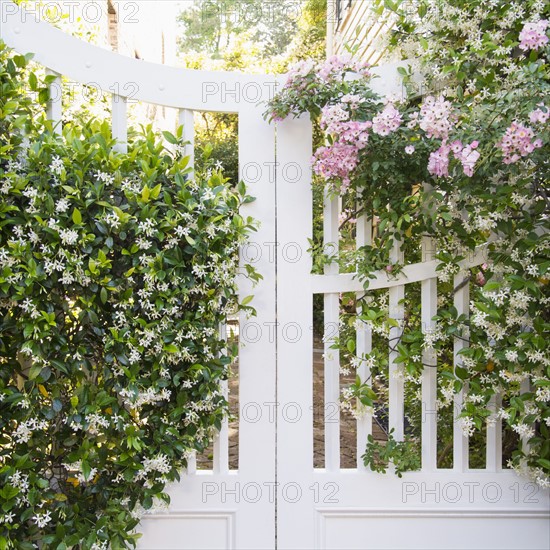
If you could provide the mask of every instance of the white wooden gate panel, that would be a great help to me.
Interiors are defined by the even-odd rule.
[[[277,548],[286,550],[315,548],[322,549],[504,549],[547,548],[550,540],[549,494],[511,471],[502,470],[500,440],[496,426],[488,429],[486,469],[468,470],[468,443],[456,421],[453,469],[437,469],[436,408],[436,386],[435,369],[426,369],[422,379],[423,422],[422,427],[422,471],[405,473],[401,479],[391,473],[384,475],[368,471],[361,465],[352,469],[340,469],[339,417],[332,412],[339,407],[340,384],[338,351],[330,348],[331,342],[325,342],[324,370],[325,398],[325,468],[313,468],[313,409],[312,299],[314,292],[325,296],[325,323],[333,338],[340,313],[339,292],[364,292],[363,285],[350,274],[338,274],[337,265],[329,265],[324,275],[311,275],[311,257],[304,253],[298,262],[284,252],[289,243],[298,243],[305,251],[312,234],[310,175],[307,169],[299,180],[289,180],[285,164],[307,166],[312,151],[303,143],[310,130],[305,120],[293,120],[278,124],[277,236],[279,243],[277,273],[277,373],[279,410],[277,432]],[[369,289],[389,289],[390,316],[397,320],[404,315],[399,301],[405,296],[407,283],[422,282],[422,317],[425,326],[430,327],[437,305],[437,273],[431,243],[424,242],[425,262],[405,267],[403,275],[390,279],[381,271],[370,283]],[[390,376],[396,367],[392,362],[396,352],[390,348],[389,423],[395,430],[396,439],[402,439],[404,410],[403,382]],[[325,245],[333,243],[332,252],[338,249],[338,199],[325,200],[324,229]],[[357,461],[365,451],[371,418],[358,420]],[[358,247],[368,242],[370,221],[358,219]],[[466,289],[454,298],[459,311],[468,312],[468,297]],[[371,337],[364,328],[358,327],[358,344],[367,352]],[[462,263],[464,268],[481,264],[484,260],[483,249]],[[398,242],[392,253],[395,261],[404,262]],[[362,379],[368,379],[368,371],[359,368]],[[466,344],[457,340],[455,354]],[[429,364],[435,360],[426,353],[424,360]],[[390,338],[398,335],[398,329],[393,329]],[[293,325],[299,325],[299,339]]]
[[[161,66],[120,56],[77,40],[27,14],[9,0],[0,0],[0,38],[20,53],[35,52],[35,59],[58,77],[52,85],[61,87],[61,74],[84,84],[91,82],[105,92],[138,88],[133,99],[178,108],[187,139],[193,141],[193,111],[231,112],[239,114],[239,160],[241,176],[256,201],[243,207],[243,214],[255,217],[261,223],[243,259],[254,264],[264,278],[254,288],[244,276],[240,281],[240,296],[254,295],[255,319],[240,318],[241,345],[239,359],[239,470],[229,470],[227,422],[214,443],[213,470],[197,470],[193,459],[181,482],[170,487],[171,505],[166,513],[147,516],[140,525],[142,550],[229,549],[393,549],[480,548],[511,549],[546,548],[550,539],[549,495],[509,471],[501,471],[498,428],[489,430],[486,470],[468,470],[468,441],[455,424],[453,470],[436,470],[435,418],[429,417],[423,428],[422,471],[404,474],[403,478],[370,472],[360,463],[372,419],[359,420],[357,432],[358,468],[340,469],[340,427],[331,413],[325,420],[325,469],[313,468],[313,398],[313,295],[325,295],[325,322],[339,322],[339,292],[363,292],[362,284],[350,274],[339,274],[336,265],[328,266],[324,275],[312,276],[308,241],[312,233],[311,157],[312,127],[306,118],[270,125],[261,118],[263,105],[283,79],[278,77],[196,71]],[[402,277],[389,280],[384,272],[372,280],[369,289],[389,288],[394,318],[400,315],[399,303],[409,283],[422,282],[423,320],[429,325],[436,303],[436,261],[428,257],[424,263],[404,267]],[[325,370],[325,411],[339,405],[339,354],[326,343]],[[121,141],[119,148],[124,151],[127,131],[126,97],[113,94],[113,135]],[[391,378],[389,417],[398,435],[403,431],[403,401],[401,384]],[[338,243],[338,199],[325,201],[325,243]],[[381,68],[374,88],[385,93],[399,87],[395,65]],[[423,399],[426,412],[435,410],[435,375],[427,372],[423,378]],[[357,246],[370,242],[370,220],[358,219]],[[357,346],[364,352],[369,351],[372,339],[367,328],[358,326]],[[455,295],[456,310],[468,314],[467,286]],[[57,122],[62,118],[60,98],[48,106],[48,117]],[[483,262],[482,249],[461,266],[465,269]],[[456,339],[455,364],[459,361],[458,351],[467,343]],[[365,364],[358,371],[364,381],[369,377]],[[242,411],[251,409],[262,412],[253,418]],[[458,394],[454,402],[458,408],[464,396]],[[401,253],[397,246],[393,253],[397,259]]]

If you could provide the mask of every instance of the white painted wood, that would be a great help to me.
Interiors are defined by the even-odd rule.
[[[126,98],[116,94],[112,94],[112,137],[118,141],[114,148],[118,152],[126,153],[128,148],[127,139],[127,100]]]
[[[550,526],[543,523],[548,516],[541,512],[534,514],[525,514],[518,511],[485,510],[470,506],[468,510],[448,511],[435,507],[431,510],[405,509],[370,510],[365,508],[339,509],[321,509],[317,511],[316,524],[318,538],[316,548],[331,550],[362,550],[366,548],[375,548],[379,550],[393,550],[397,548],[411,550],[440,550],[444,548],[453,548],[453,550],[468,550],[481,547],[494,550],[513,549],[541,549],[535,541],[548,539],[550,532]],[[365,537],[368,537],[368,546],[365,546]],[[529,536],[536,533],[536,537]]]
[[[490,401],[488,407],[492,414],[487,423],[486,450],[486,469],[491,472],[499,472],[502,468],[502,422],[500,418],[496,419],[496,415],[501,405],[501,399],[500,395],[494,395]]]
[[[356,442],[357,448],[357,466],[358,470],[366,470],[365,466],[361,457],[365,451],[368,439],[368,436],[372,434],[372,414],[369,412],[357,419],[357,438]],[[358,321],[358,325],[356,329],[356,353],[359,358],[363,358],[364,356],[372,351],[372,331],[368,325],[362,321]],[[356,242],[357,250],[372,243],[372,221],[363,214],[357,217],[356,230]],[[366,362],[362,360],[358,369],[357,373],[362,382],[366,382],[370,386],[372,386],[371,375],[370,369]],[[358,317],[362,312],[362,307],[358,302],[357,311]],[[360,292],[356,294],[358,300],[362,297],[363,293]]]
[[[233,511],[211,509],[206,511],[177,510],[169,514],[158,513],[146,515],[140,526],[143,535],[139,542],[139,549],[144,550],[195,550],[201,548],[215,549],[213,548],[236,549],[236,539],[237,514]]]
[[[520,389],[521,394],[530,392],[530,381],[528,377],[521,382]],[[521,439],[522,447],[522,449],[527,455],[530,451],[529,438],[525,436],[524,435]]]
[[[109,95],[113,90],[128,91],[133,100],[178,108],[185,108],[200,111],[231,112],[235,113],[255,107],[262,109],[260,103],[270,99],[285,80],[285,76],[261,75],[251,75],[235,72],[198,71],[167,66],[130,58],[90,44],[63,32],[31,14],[27,13],[23,7],[17,6],[10,0],[0,0],[0,37],[11,47],[20,52],[35,52],[34,60],[58,73],[83,84],[93,82],[96,87]]]
[[[325,188],[324,197],[323,232],[324,232],[324,253],[336,259],[339,251],[339,224],[340,202],[338,197],[331,196],[329,190]],[[335,261],[325,266],[325,274],[332,275],[338,274],[339,270],[337,262]]]
[[[53,122],[54,126],[54,132],[58,134],[62,134],[62,80],[61,75],[46,68],[46,76],[54,76],[55,78],[49,85],[49,90],[50,98],[47,104],[46,114],[47,118]]]
[[[404,436],[404,382],[401,371],[402,366],[395,363],[395,359],[399,355],[396,349],[402,334],[402,322],[404,318],[404,310],[403,301],[405,297],[405,285],[399,285],[389,288],[389,317],[400,323],[400,326],[390,328],[389,341],[389,429],[394,431],[393,435],[396,441],[402,441]],[[401,243],[394,235],[394,242],[390,256],[390,260],[392,264],[403,264],[404,258]]]
[[[229,429],[228,418],[225,416],[220,430],[214,440],[213,457],[213,469],[216,474],[227,474],[229,471]],[[225,323],[221,323],[219,332],[220,334],[220,339],[225,342],[227,341],[227,327]],[[226,401],[229,397],[229,392],[228,381],[223,381],[221,384],[221,389]]]
[[[459,416],[464,402],[465,389],[463,388],[460,392],[456,393],[454,397],[453,451],[453,469],[457,472],[463,472],[467,470],[469,465],[469,459],[468,438],[463,432]],[[462,315],[469,316],[469,283],[470,271],[460,271],[454,278],[454,305],[459,316]],[[459,351],[469,346],[469,335],[465,334],[454,338],[454,367],[463,367],[463,362]]]
[[[195,155],[194,151],[195,143],[195,130],[194,111],[187,109],[183,109],[179,111],[179,124],[183,126],[183,135],[186,141],[189,142],[185,147],[185,155],[189,157],[189,167],[194,168]]]
[[[279,404],[277,420],[277,541],[272,544],[280,550],[290,550],[313,547],[314,520],[311,495],[313,469],[313,407],[320,404],[313,402],[313,295],[310,285],[311,259],[308,240],[312,235],[312,204],[310,159],[312,154],[312,127],[308,118],[290,119],[277,124],[277,162],[276,182],[277,192],[277,240],[280,244],[277,253],[277,352],[278,356],[277,377],[277,400]],[[301,252],[298,259],[296,254],[287,253],[291,245]],[[338,453],[331,459],[336,462],[340,458]],[[338,372],[337,363],[333,368]]]
[[[438,274],[437,269],[440,263],[437,259],[425,262],[406,265],[398,276],[390,277],[385,270],[380,270],[373,273],[373,278],[368,280],[368,290],[374,290],[393,287],[421,281],[430,278],[436,278]],[[331,275],[312,275],[312,285],[314,293],[355,292],[360,292],[364,290],[364,281],[359,280],[354,273]],[[485,262],[487,258],[487,246],[483,245],[478,247],[468,258],[459,262],[458,266],[462,269],[478,266]]]
[[[422,418],[421,441],[422,469],[429,472],[437,469],[437,357],[433,348],[425,347],[422,354],[422,359],[424,366],[422,374]],[[436,324],[433,318],[437,313],[437,278],[430,278],[421,282],[421,320],[423,333],[430,333],[434,331]],[[425,236],[422,240],[423,261],[432,261],[435,255],[435,240]]]
[[[338,293],[331,293],[324,296],[324,423],[325,457],[325,468],[330,471],[337,471],[340,467],[340,415],[334,411],[339,411],[340,391],[340,354],[338,349],[331,349],[339,335],[340,303],[340,297]],[[338,197],[331,197],[329,191],[325,188],[323,225],[324,233],[324,253],[337,258],[339,250],[339,222],[340,202]],[[336,261],[324,267],[326,274],[335,275],[340,270]]]
[[[325,468],[331,471],[337,471],[340,467],[340,417],[339,413],[340,387],[340,353],[338,349],[331,349],[335,338],[339,338],[339,324],[340,302],[338,294],[326,294],[324,300],[324,320],[325,324],[324,353],[324,426],[325,458]]]
[[[195,475],[197,472],[197,463],[196,452],[192,452],[194,453],[188,458],[186,471],[187,475]]]
[[[274,476],[275,427],[268,414],[262,414],[260,420],[255,422],[242,414],[243,408],[249,401],[265,409],[264,403],[275,401],[276,342],[268,328],[276,319],[275,299],[276,293],[275,264],[268,254],[264,254],[255,265],[264,278],[257,286],[243,275],[239,283],[239,294],[241,299],[254,294],[254,306],[259,314],[251,320],[244,314],[240,315],[239,398],[241,414],[239,420],[239,470],[255,473],[260,479],[266,477],[266,472]],[[250,109],[239,115],[239,168],[241,177],[248,186],[249,192],[257,200],[244,206],[241,214],[262,220],[262,224],[252,239],[259,243],[275,243],[275,188],[269,166],[273,166],[275,153],[274,127],[262,119],[261,109]],[[254,163],[260,168],[252,180],[251,172],[244,167]],[[270,465],[260,464],[257,457],[259,449]],[[248,329],[251,323],[260,328],[259,334]]]

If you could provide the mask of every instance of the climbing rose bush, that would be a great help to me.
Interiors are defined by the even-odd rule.
[[[63,548],[101,549],[135,546],[141,514],[169,502],[166,485],[177,480],[191,453],[206,449],[227,413],[227,401],[219,386],[228,377],[235,351],[220,338],[219,324],[239,309],[237,299],[238,249],[254,225],[238,211],[249,199],[243,186],[230,187],[219,170],[209,174],[191,174],[180,127],[176,135],[165,132],[166,145],[148,128],[140,133],[131,132],[128,153],[116,152],[108,124],[93,120],[82,126],[67,123],[58,136],[29,92],[45,93],[46,86],[29,67],[30,56],[15,55],[0,44],[0,369],[0,549]]]
[[[467,64],[473,84],[464,86],[465,76],[449,70],[444,95],[432,75],[423,82],[431,86],[424,97],[414,92],[404,97],[377,97],[371,92],[368,68],[358,73],[349,60],[330,59],[326,64],[304,65],[270,104],[265,115],[275,120],[308,113],[325,134],[326,143],[315,151],[311,162],[319,185],[324,185],[329,195],[341,195],[343,215],[340,219],[340,253],[313,247],[315,268],[337,261],[342,272],[353,272],[366,283],[364,298],[343,296],[340,336],[333,344],[340,351],[342,375],[349,376],[366,365],[371,375],[346,387],[342,393],[342,407],[356,416],[383,411],[389,383],[388,347],[394,354],[395,375],[405,382],[407,429],[405,442],[395,442],[389,432],[387,448],[371,440],[364,458],[369,467],[383,472],[391,459],[399,472],[420,466],[418,457],[422,418],[421,376],[431,355],[438,361],[438,465],[451,468],[453,427],[457,421],[470,440],[472,467],[484,467],[485,429],[498,422],[503,424],[506,465],[533,479],[541,487],[550,487],[550,358],[548,354],[550,258],[548,194],[549,104],[547,19],[536,18],[543,8],[534,2],[532,19],[514,20],[514,31],[496,30],[494,36],[506,33],[507,54],[490,48],[495,60],[486,72],[483,64],[476,81],[476,68]],[[406,265],[424,261],[430,253],[438,260],[438,307],[433,327],[423,327],[418,286],[407,285],[403,316],[395,320],[390,313],[387,291],[368,291],[369,280],[374,277],[398,278]],[[414,14],[408,28],[403,12],[399,23],[407,41],[416,40],[434,67],[448,62],[450,55],[446,32],[464,33],[457,27],[466,18],[467,6],[460,2],[461,20],[453,22],[451,17],[460,8],[451,6],[438,23],[428,9]],[[361,214],[373,222],[372,243],[355,250],[354,224]],[[372,353],[357,355],[355,330],[366,327],[373,336]],[[465,288],[469,294],[469,315],[457,310],[456,298]],[[514,45],[523,45],[511,62],[506,60]],[[476,22],[486,10],[476,3],[474,18]],[[457,412],[455,394],[467,390]],[[489,74],[493,75],[487,89],[478,90],[476,82],[484,86]],[[411,28],[422,29],[422,38],[410,35]],[[432,51],[428,37],[444,49]],[[404,254],[404,262],[394,253],[397,245]],[[475,47],[468,42],[460,55]],[[516,3],[512,13],[525,13]],[[463,264],[476,256],[471,268]],[[400,73],[407,79],[409,72],[401,68]],[[480,24],[491,37],[493,31]],[[460,350],[455,361],[455,344]],[[327,67],[341,67],[336,73]]]

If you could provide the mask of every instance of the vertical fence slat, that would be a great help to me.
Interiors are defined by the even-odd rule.
[[[224,474],[228,472],[229,466],[229,433],[228,420],[227,416],[223,420],[221,428],[214,439],[213,458],[213,468],[214,472]],[[225,323],[220,324],[220,339],[226,342],[227,340],[227,328]],[[225,398],[228,399],[229,395],[228,381],[224,380],[221,384],[221,389]]]
[[[123,153],[127,152],[127,99],[124,97],[114,93],[112,96],[112,137],[118,141],[115,146],[115,150]]]
[[[277,349],[278,337],[274,338],[271,329],[285,300],[277,292],[277,276],[283,277],[284,267],[277,274],[274,258],[264,247],[276,242],[276,212],[278,179],[274,183],[273,172],[264,168],[275,165],[276,152],[279,162],[285,163],[289,138],[281,128],[281,137],[276,149],[275,136],[280,127],[275,127],[261,117],[261,110],[250,104],[243,106],[238,117],[239,178],[243,180],[250,195],[256,197],[255,201],[241,206],[240,213],[244,218],[249,216],[263,221],[248,244],[255,244],[261,251],[253,262],[242,246],[240,250],[239,275],[237,279],[239,301],[253,294],[257,315],[251,320],[246,311],[239,311],[239,363],[238,386],[239,409],[238,430],[238,471],[250,479],[273,481],[275,477],[276,424],[271,416],[272,409],[265,409],[277,402],[276,388],[278,375],[284,376],[284,372],[277,372],[277,351],[283,355],[286,347],[282,344]],[[244,266],[250,262],[263,277],[257,284],[247,276]],[[252,422],[247,411],[249,405],[258,406],[269,413],[260,415]],[[191,141],[192,120],[191,113],[187,113],[188,120],[184,136]],[[259,169],[251,180],[247,169],[251,164]],[[252,337],[248,336],[250,327],[259,327]],[[270,527],[266,521],[265,528],[274,529],[274,522]],[[257,509],[262,510],[262,504],[258,503]]]
[[[48,100],[46,113],[48,119],[54,123],[56,133],[61,135],[62,129],[62,80],[61,75],[47,68],[46,73],[47,76],[54,76],[55,78],[49,85],[49,89],[50,99]]]
[[[521,381],[520,390],[521,394],[527,393],[530,392],[530,380],[531,379],[527,378]],[[530,446],[528,442],[529,438],[530,437],[524,436],[522,436],[521,439],[522,447],[521,447],[524,452],[524,453],[528,454],[530,450]]]
[[[421,437],[422,457],[422,470],[427,471],[434,471],[437,467],[437,412],[436,408],[437,394],[437,357],[433,348],[424,348],[422,355],[422,359],[424,366],[422,374],[422,433]],[[437,313],[437,277],[421,281],[421,316],[422,328],[427,334],[435,329],[435,323],[432,319]],[[422,241],[423,261],[432,261],[435,256],[435,243],[432,238],[424,237]]]
[[[360,471],[366,469],[364,465],[361,457],[365,450],[368,439],[368,436],[372,434],[372,415],[369,413],[357,419],[357,467]],[[357,356],[360,358],[372,351],[372,333],[370,327],[365,323],[359,320],[356,333],[357,342],[356,349]],[[356,245],[358,249],[372,243],[372,220],[367,219],[365,215],[362,215],[357,218],[356,231]],[[371,386],[370,375],[370,367],[362,360],[358,369],[358,374],[362,382],[366,382]],[[357,315],[362,314],[362,308],[358,303],[357,310]],[[357,300],[361,297],[363,293],[357,293]]]
[[[467,470],[469,465],[468,437],[463,433],[461,423],[458,418],[464,402],[465,388],[454,394],[454,409],[453,414],[454,418],[453,429],[453,469],[459,472],[463,472]],[[469,272],[462,272],[457,274],[454,278],[454,305],[459,316],[462,315],[469,316],[469,284],[467,281],[470,275]],[[467,348],[469,344],[467,335],[463,333],[462,337],[454,337],[454,368],[462,367],[463,363],[460,353],[462,349]]]
[[[183,126],[183,135],[188,144],[185,148],[185,155],[190,157],[188,166],[194,169],[194,152],[195,134],[194,115],[194,111],[187,109],[181,109],[179,112],[179,124]]]
[[[501,403],[501,396],[497,394],[492,397],[488,405],[492,417],[487,423],[486,459],[486,467],[487,471],[494,472],[500,471],[502,467],[502,422],[500,418],[496,419],[496,414],[500,407]]]
[[[402,376],[398,375],[399,367],[394,361],[398,355],[397,348],[402,332],[402,328],[401,324],[404,317],[404,310],[403,301],[405,297],[405,285],[398,285],[389,289],[389,317],[399,322],[400,326],[390,328],[389,339],[389,429],[394,431],[393,435],[396,441],[402,441],[404,436],[404,381]],[[397,263],[401,264],[405,261],[401,245],[402,243],[394,237],[394,242],[390,256],[390,260],[393,264]]]
[[[324,418],[325,440],[325,468],[329,471],[337,471],[340,467],[340,423],[339,412],[335,415],[335,410],[339,411],[340,387],[340,361],[339,350],[331,348],[334,338],[339,337],[339,325],[340,301],[338,292],[324,295]],[[333,255],[337,255],[339,240],[339,198],[330,197],[326,189],[324,203],[324,239],[325,251]],[[337,274],[339,270],[337,262],[333,262],[332,264],[325,266],[325,274]]]
[[[197,464],[196,451],[193,451],[193,454],[188,458],[187,465],[187,474],[190,475],[195,475],[197,471]]]
[[[179,124],[184,126],[183,133],[185,140],[190,142],[190,145],[186,147],[186,155],[191,156],[189,166],[194,167],[194,131],[195,133],[194,124],[194,115],[193,111],[185,109],[179,110]],[[188,464],[187,473],[192,475],[196,473],[196,454],[188,460]]]

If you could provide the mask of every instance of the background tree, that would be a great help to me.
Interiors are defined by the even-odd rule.
[[[245,35],[254,43],[259,44],[262,57],[268,58],[285,50],[297,30],[297,24],[301,9],[300,2],[266,2],[262,0],[196,0],[192,6],[182,12],[180,18],[183,28],[183,35],[180,41],[181,50],[207,53],[216,58],[222,58],[225,50],[229,49],[239,37]]]
[[[293,62],[307,58],[322,59],[325,55],[326,25],[326,0],[303,0],[288,2],[268,2],[260,0],[211,0],[206,2],[197,0],[179,16],[182,32],[179,42],[180,50],[184,65],[188,68],[209,70],[240,71],[251,73],[285,73]],[[223,163],[225,176],[233,183],[238,182],[238,123],[236,115],[201,113],[196,120],[197,167],[202,170],[206,162]]]

